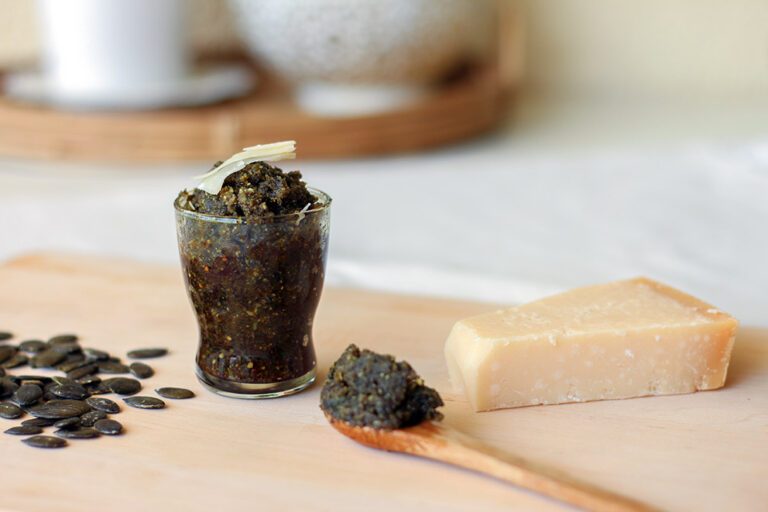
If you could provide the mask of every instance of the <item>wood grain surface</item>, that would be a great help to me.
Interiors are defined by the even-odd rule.
[[[254,93],[243,98],[198,108],[178,108],[141,112],[105,112],[69,111],[22,103],[0,96],[0,155],[61,160],[137,162],[217,161],[248,146],[279,140],[298,140],[302,158],[344,158],[417,151],[457,142],[486,132],[494,128],[507,112],[506,105],[507,96],[497,69],[493,67],[478,67],[461,79],[436,90],[423,101],[396,111],[356,117],[330,118],[312,115],[299,109],[286,88],[265,81]]]
[[[37,255],[18,259],[0,268],[0,328],[15,331],[21,339],[74,331],[82,336],[83,345],[103,348],[123,357],[131,347],[169,346],[172,355],[151,362],[158,374],[144,383],[146,395],[159,386],[184,386],[196,391],[197,399],[170,402],[164,411],[125,410],[116,417],[126,426],[125,436],[72,442],[65,450],[45,451],[24,446],[16,436],[0,435],[0,510],[18,512],[104,510],[123,511],[150,510],[218,511],[223,510],[380,510],[565,511],[562,505],[487,477],[438,463],[365,448],[335,432],[327,423],[318,407],[319,384],[299,395],[270,401],[243,401],[219,397],[203,390],[192,375],[197,331],[178,268],[60,255]],[[764,482],[768,469],[768,329],[744,327],[737,338],[728,383],[723,390],[686,395],[534,407],[474,414],[463,397],[451,392],[442,353],[443,341],[455,319],[494,307],[482,304],[390,295],[349,290],[326,289],[315,326],[321,382],[330,363],[351,342],[406,359],[446,398],[445,423],[494,447],[561,470],[592,484],[670,511],[759,511],[768,503],[768,487]],[[19,420],[0,420],[5,429]]]

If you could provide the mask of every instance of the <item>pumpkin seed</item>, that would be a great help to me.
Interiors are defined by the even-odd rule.
[[[109,416],[103,411],[93,410],[81,416],[80,419],[81,425],[84,427],[92,427],[95,423],[97,421],[101,419],[105,419]]]
[[[15,377],[22,383],[26,381],[34,382],[35,381],[42,383],[44,385],[52,382],[52,378],[47,376],[37,375],[19,375]]]
[[[90,348],[84,348],[83,351],[86,357],[93,361],[104,361],[109,360],[110,356],[108,352],[96,349]]]
[[[92,410],[85,402],[77,400],[65,399],[61,400],[51,400],[43,404],[29,408],[28,411],[31,415],[39,418],[60,419],[76,416],[80,416]]]
[[[81,419],[78,417],[71,417],[56,421],[53,425],[55,428],[68,430],[76,429],[81,427]]]
[[[57,376],[53,376],[52,379],[54,385],[62,385],[77,384],[74,380],[67,377]]]
[[[85,357],[81,354],[77,354],[78,357],[74,358],[71,360],[63,362],[56,366],[56,369],[63,372],[68,373],[82,367],[89,365],[91,361],[87,361]]]
[[[20,386],[29,385],[34,385],[40,387],[41,389],[44,387],[45,383],[41,380],[35,379],[31,379],[23,380],[19,379],[19,384]]]
[[[0,331],[0,341],[4,341],[13,337],[13,335],[11,332],[5,331]]]
[[[92,385],[98,384],[101,382],[101,378],[96,375],[89,375],[76,379],[76,382],[86,387],[87,388]]]
[[[59,438],[51,436],[43,435],[38,435],[25,439],[21,441],[28,445],[33,447],[50,449],[61,448],[67,446],[66,440]]]
[[[83,428],[75,429],[73,430],[61,429],[54,431],[54,434],[60,437],[70,439],[90,439],[100,437],[101,434],[93,428],[89,427],[85,427]]]
[[[122,433],[123,427],[121,423],[115,420],[109,419],[101,419],[94,424],[95,429],[102,434],[109,435],[118,435]]]
[[[74,343],[61,343],[55,344],[50,346],[50,350],[62,353],[66,355],[71,355],[75,354],[81,357],[82,347],[78,343],[72,342]]]
[[[50,388],[50,392],[54,395],[62,399],[83,400],[89,397],[90,395],[86,389],[81,385],[74,382],[55,385]]]
[[[117,377],[104,380],[103,384],[109,388],[113,392],[122,395],[132,395],[137,393],[141,390],[142,386],[140,382],[134,379],[121,377]]]
[[[129,367],[131,373],[135,376],[140,379],[146,379],[151,377],[155,374],[153,368],[146,364],[141,362],[132,362]]]
[[[87,389],[92,396],[97,395],[101,395],[110,393],[114,392],[102,381],[92,384],[87,386]]]
[[[67,356],[62,364],[74,362],[82,362],[86,360],[86,356],[81,351],[79,352],[68,353]]]
[[[95,373],[99,370],[96,364],[87,364],[67,372],[67,378],[77,380]]]
[[[134,359],[141,359],[154,358],[163,356],[167,355],[168,351],[166,348],[145,348],[143,349],[136,349],[128,352],[127,357]]]
[[[33,418],[22,421],[21,425],[25,426],[30,425],[30,426],[47,427],[55,424],[57,420],[52,419],[40,418]]]
[[[66,358],[66,354],[50,349],[48,349],[35,355],[31,360],[30,365],[33,368],[50,368],[62,362]]]
[[[112,400],[106,398],[96,397],[92,397],[87,399],[86,398],[86,402],[92,409],[105,412],[111,414],[115,414],[120,412],[120,407],[117,403]]]
[[[44,431],[40,426],[25,425],[12,427],[4,431],[4,433],[12,435],[35,435],[40,434]]]
[[[132,396],[134,397],[125,398],[124,401],[129,406],[142,409],[161,409],[165,407],[165,402],[157,398],[148,396]]]
[[[16,347],[9,345],[0,345],[0,364],[1,364],[8,360],[15,355],[17,351]]]
[[[122,374],[129,373],[130,371],[129,367],[119,362],[108,361],[98,362],[98,370],[100,373],[111,374]]]
[[[30,384],[22,384],[16,391],[13,396],[13,400],[19,405],[23,407],[30,406],[39,400],[43,395],[43,390],[38,385]]]
[[[21,341],[18,348],[22,351],[28,353],[37,353],[42,351],[48,348],[47,344],[41,340],[33,339]]]
[[[65,343],[70,343],[78,341],[78,336],[73,334],[61,334],[51,337],[48,341],[48,345],[53,345]]]
[[[16,368],[20,366],[26,365],[29,361],[28,356],[22,353],[16,353],[10,358],[5,361],[1,366],[5,369],[9,369]]]
[[[0,380],[0,399],[11,397],[15,393],[19,386],[12,377],[2,377]]]
[[[22,416],[24,412],[21,408],[14,404],[8,403],[0,403],[0,418],[10,419],[14,419],[18,418]]]
[[[184,388],[172,387],[163,387],[155,390],[157,394],[165,398],[174,399],[188,399],[194,397],[195,393],[190,390]]]

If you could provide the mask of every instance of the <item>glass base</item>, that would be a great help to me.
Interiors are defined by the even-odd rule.
[[[297,378],[276,383],[254,384],[236,382],[220,379],[205,372],[198,366],[196,370],[197,378],[206,388],[215,393],[226,397],[244,399],[261,399],[276,398],[297,393],[307,388],[316,380],[316,368]]]

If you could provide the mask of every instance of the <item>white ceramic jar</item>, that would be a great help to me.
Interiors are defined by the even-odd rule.
[[[266,64],[281,76],[295,83],[299,102],[309,111],[329,115],[357,115],[393,109],[421,96],[431,83],[443,76],[477,49],[482,40],[490,35],[494,0],[231,0],[242,36],[255,57]]]

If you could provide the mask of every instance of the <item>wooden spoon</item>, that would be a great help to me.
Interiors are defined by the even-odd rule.
[[[597,512],[648,512],[658,510],[640,502],[577,481],[552,469],[545,468],[519,457],[501,453],[460,432],[435,422],[427,421],[415,426],[396,430],[387,430],[356,426],[337,420],[326,414],[327,419],[334,428],[344,435],[368,447],[414,455],[440,461],[483,473],[575,506],[580,508]]]

